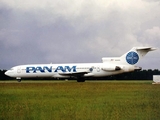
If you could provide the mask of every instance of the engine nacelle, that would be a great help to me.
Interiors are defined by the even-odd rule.
[[[113,71],[117,71],[122,69],[118,66],[112,65],[113,66],[109,65],[106,65],[101,68],[101,69],[105,71],[110,71],[108,72]]]

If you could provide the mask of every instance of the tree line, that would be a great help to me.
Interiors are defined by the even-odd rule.
[[[153,75],[160,75],[160,71],[158,69],[154,69],[154,70],[149,69],[147,70],[135,71],[133,72],[125,73],[117,75],[110,76],[97,78],[87,78],[88,80],[92,79],[91,80],[97,79],[104,80],[151,80],[153,79]],[[12,80],[16,78],[13,78],[9,77],[4,74],[6,71],[7,70],[0,70],[0,80]],[[42,80],[46,80],[46,78],[36,78],[37,79]],[[47,78],[49,80],[55,80],[55,78]],[[33,78],[29,78],[26,80],[33,80]]]

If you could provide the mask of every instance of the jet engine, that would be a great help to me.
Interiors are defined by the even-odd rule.
[[[122,69],[118,66],[113,66],[115,65],[109,66],[111,65],[105,65],[107,66],[103,66],[101,69],[105,71],[117,71]]]

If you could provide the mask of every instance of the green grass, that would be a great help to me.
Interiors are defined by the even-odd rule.
[[[0,82],[0,120],[40,120],[38,119],[47,120],[158,120],[160,117],[160,85],[152,85],[150,81],[118,81],[96,82],[87,82],[83,83],[71,82],[54,82],[50,81],[46,82],[42,82],[22,81],[21,83],[13,82]]]

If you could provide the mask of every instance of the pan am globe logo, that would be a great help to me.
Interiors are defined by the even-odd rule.
[[[139,57],[137,53],[132,51],[128,53],[126,57],[126,61],[130,64],[133,65],[137,63],[139,59]]]

